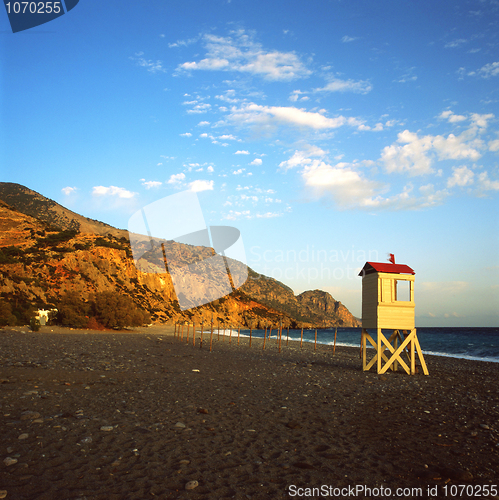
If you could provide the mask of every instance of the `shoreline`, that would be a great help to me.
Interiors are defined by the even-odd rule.
[[[174,325],[158,324],[151,324],[153,325],[120,330],[100,330],[82,329],[63,327],[57,325],[47,326],[42,326],[39,332],[32,332],[28,325],[22,326],[11,326],[1,327],[0,331],[11,331],[27,333],[76,333],[99,334],[114,334],[118,333],[129,334],[145,334],[149,333],[170,335],[174,336]],[[434,352],[421,349],[425,357],[448,358],[467,361],[499,364],[499,359],[493,358],[481,358],[473,356]],[[338,342],[335,346],[360,350],[360,340],[358,345],[347,344],[343,342]],[[316,345],[327,346],[333,348],[333,342],[323,343],[318,340]],[[259,341],[263,341],[263,337],[256,336],[251,338],[254,342]],[[314,341],[304,339],[302,344],[314,345]],[[301,340],[289,338],[289,342],[293,342],[299,344]],[[239,337],[249,339],[249,335],[241,333]],[[277,337],[273,334],[270,342],[276,341]],[[197,336],[201,331],[200,327],[196,326]],[[232,331],[237,333],[237,329],[232,327]],[[282,342],[286,340],[285,336],[283,333]],[[366,347],[370,350],[374,348],[369,345]],[[214,329],[214,336],[217,335],[216,329]],[[225,334],[226,339],[230,337],[230,335]],[[192,339],[192,326],[190,329]],[[220,332],[225,331],[221,328]],[[203,334],[206,335],[206,329]],[[269,336],[266,341],[269,342]],[[249,331],[249,328],[244,329]],[[260,332],[264,330],[257,330]]]

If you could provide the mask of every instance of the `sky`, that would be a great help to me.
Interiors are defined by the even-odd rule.
[[[380,0],[376,2],[359,0],[170,0],[108,0],[104,2],[81,0],[70,12],[44,25],[13,34],[4,10],[0,15],[0,180],[20,183],[85,216],[125,229],[132,214],[156,200],[188,190],[196,192],[207,225],[227,225],[240,230],[248,265],[255,271],[282,281],[296,293],[317,289],[326,290],[361,317],[361,279],[357,276],[366,261],[386,262],[389,254],[415,270],[416,326],[499,326],[499,2],[495,0]],[[182,217],[182,210],[164,217]]]

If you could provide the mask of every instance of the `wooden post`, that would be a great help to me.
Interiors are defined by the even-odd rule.
[[[335,354],[336,343],[337,331],[337,327],[335,327],[335,335],[334,340],[333,355]]]
[[[367,343],[368,339],[367,337],[368,333],[366,329],[364,329],[362,330],[363,334],[363,340],[362,345],[363,349],[362,353],[364,370],[366,370],[367,366]]]
[[[201,326],[200,343],[200,348],[202,348],[203,340],[203,334],[204,320],[201,321]]]
[[[239,346],[240,334],[240,324],[238,327],[238,338],[237,343]]]
[[[282,328],[282,318],[280,321],[280,326],[278,338],[278,351],[280,354],[281,350],[281,346]]]
[[[272,328],[272,324],[271,322],[269,329],[269,341],[270,343]]]
[[[212,345],[213,329],[213,317],[212,315],[211,326],[210,343],[210,353],[212,350]]]
[[[249,346],[251,349],[252,339],[252,322],[250,322],[250,335]]]
[[[189,321],[187,324],[187,330],[186,341],[188,345],[189,342]]]
[[[181,341],[183,341],[183,337],[184,323],[182,323],[181,339]]]
[[[193,321],[193,346],[195,346],[195,324]]]
[[[263,342],[263,347],[262,351],[266,350],[265,349],[266,341],[267,328],[267,324],[265,323],[264,335]]]
[[[316,350],[317,338],[317,327],[315,330],[315,340],[314,347],[314,351]]]
[[[174,323],[174,337],[176,337],[176,335],[177,323]]]
[[[219,340],[220,334],[220,324],[219,320],[217,325],[218,331],[218,335],[217,340]]]
[[[288,345],[289,339],[289,325],[287,328],[287,336],[286,345]]]
[[[229,326],[229,344],[231,344],[232,332],[232,328],[233,327]]]
[[[303,336],[303,326],[301,329],[301,335],[300,348],[302,348]]]

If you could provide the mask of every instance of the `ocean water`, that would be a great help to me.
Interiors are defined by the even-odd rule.
[[[421,327],[416,329],[423,353],[434,355],[493,362],[499,362],[499,328],[493,327]],[[360,347],[361,328],[338,328],[337,333],[336,345]],[[317,329],[317,343],[329,345],[334,345],[335,328]],[[315,329],[305,329],[303,333],[303,342],[315,342]],[[301,330],[289,329],[289,340],[300,340]],[[263,338],[264,330],[253,330],[251,334],[255,337]],[[240,335],[249,336],[249,329],[241,329]],[[287,329],[283,329],[282,342],[287,339]],[[275,328],[272,332],[272,339],[277,338]],[[225,330],[225,334],[229,336],[229,330]],[[237,335],[237,330],[233,331],[232,335]]]

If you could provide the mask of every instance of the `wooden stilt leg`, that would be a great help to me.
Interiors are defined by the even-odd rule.
[[[382,368],[382,362],[381,364],[382,358],[382,340],[381,340],[383,333],[382,335],[382,331],[379,327],[377,330],[377,373],[380,373]]]

